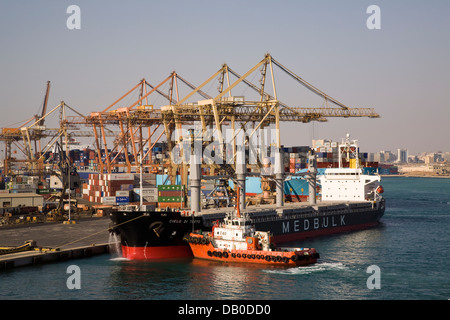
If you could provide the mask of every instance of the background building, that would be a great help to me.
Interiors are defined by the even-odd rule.
[[[406,149],[398,149],[397,152],[397,162],[406,163],[408,162],[408,150]]]

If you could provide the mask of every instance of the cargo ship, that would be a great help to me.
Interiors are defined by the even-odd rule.
[[[197,213],[172,209],[160,210],[154,209],[154,206],[146,210],[140,210],[133,206],[129,208],[120,208],[109,213],[112,221],[111,231],[118,233],[121,237],[122,254],[124,258],[140,260],[160,259],[193,256],[188,244],[182,241],[185,234],[198,229],[208,233],[217,222],[223,221],[227,213],[226,208],[218,209],[210,209]],[[275,244],[301,240],[312,237],[352,231],[377,226],[385,210],[385,199],[378,196],[376,201],[361,201],[343,202],[319,201],[315,206],[305,202],[293,203],[286,203],[282,209],[272,205],[262,205],[258,207],[244,209],[257,229],[272,232]]]
[[[309,201],[291,202],[279,201],[278,196],[276,203],[242,207],[240,211],[248,217],[257,230],[272,232],[274,245],[318,236],[358,230],[378,225],[385,211],[385,200],[382,196],[381,177],[376,174],[367,174],[358,164],[358,158],[350,158],[351,167],[329,168],[325,169],[322,174],[314,177],[320,186],[320,192],[318,196],[316,184],[309,179]],[[213,226],[222,221],[233,208],[225,207],[198,210],[200,197],[194,203],[193,188],[191,184],[191,209],[158,208],[154,206],[143,208],[139,206],[120,206],[109,214],[112,221],[111,231],[121,234],[122,256],[129,259],[145,260],[192,256],[192,251],[187,243],[183,241],[183,237],[194,230],[212,231]],[[317,172],[316,161],[310,161],[308,171],[304,174],[312,176],[312,172]],[[191,182],[196,179],[191,177]]]

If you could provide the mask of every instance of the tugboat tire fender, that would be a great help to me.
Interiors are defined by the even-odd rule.
[[[223,254],[222,254],[224,258],[228,258],[229,254],[228,256],[228,252],[223,252]]]
[[[209,249],[207,253],[209,257],[210,255],[210,258],[213,254]]]

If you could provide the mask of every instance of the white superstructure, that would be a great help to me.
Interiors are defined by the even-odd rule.
[[[261,245],[263,250],[269,250],[270,232],[266,232],[256,231],[250,220],[248,218],[240,217],[229,217],[228,215],[220,226],[213,228],[213,235],[216,246],[218,249],[237,250],[247,250],[249,245],[257,246]]]
[[[325,174],[318,178],[322,187],[322,201],[364,201],[368,200],[375,201],[378,193],[378,189],[381,179],[379,175],[371,175],[363,174],[362,169],[358,168],[330,168],[325,170]]]
[[[357,144],[357,140],[350,141],[348,133],[346,139],[339,146],[339,168],[330,168],[326,169],[324,174],[318,178],[322,188],[322,201],[378,201],[379,193],[383,192],[380,183],[381,179],[379,175],[374,175],[364,174],[362,169],[360,168],[358,155],[359,149]],[[342,168],[342,154],[346,154],[346,158],[350,165],[349,168]]]

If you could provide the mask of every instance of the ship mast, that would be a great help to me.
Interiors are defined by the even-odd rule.
[[[347,162],[349,163],[349,167],[352,168],[352,164],[350,164],[350,160],[354,160],[354,165],[353,165],[356,169],[360,168],[359,161],[359,152],[357,142],[357,140],[353,140],[351,144],[350,141],[350,135],[348,132],[346,135],[345,142],[343,138],[342,140],[342,144],[339,145],[339,168],[343,168],[342,161],[342,153],[346,153]],[[353,146],[354,150],[353,152],[352,148]],[[353,157],[351,159],[351,153]]]

